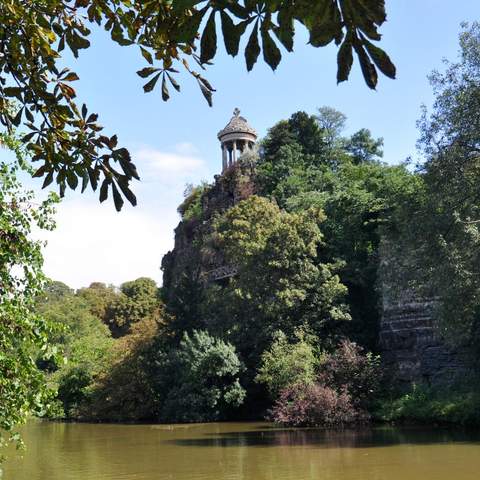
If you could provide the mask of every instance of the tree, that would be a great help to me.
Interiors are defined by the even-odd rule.
[[[168,422],[197,422],[224,419],[228,412],[238,407],[243,403],[245,396],[245,391],[239,382],[238,374],[243,369],[234,347],[229,343],[211,336],[205,331],[195,331],[190,335],[186,332],[178,347],[171,350],[163,364],[159,362],[160,370],[159,392],[165,395],[160,420]]]
[[[412,173],[403,165],[392,166],[373,161],[356,165],[347,162],[340,167],[334,176],[328,175],[319,178],[317,185],[324,187],[323,195],[319,195],[316,191],[313,183],[310,191],[291,198],[287,201],[288,208],[294,211],[316,205],[324,210],[326,218],[322,228],[325,237],[324,261],[331,262],[335,259],[343,261],[343,266],[338,273],[342,282],[348,289],[348,302],[353,321],[347,325],[348,331],[343,332],[371,350],[376,348],[380,322],[378,280],[378,273],[380,257],[379,252],[380,241],[385,231],[398,228],[398,215],[415,197],[422,188],[422,182],[418,175]]]
[[[107,323],[108,321],[107,314],[111,304],[115,301],[118,295],[113,286],[107,286],[106,284],[99,282],[94,282],[89,285],[89,287],[78,289],[76,293],[77,295],[85,300],[89,307],[90,312],[96,317]]]
[[[346,116],[342,113],[331,107],[323,106],[318,109],[318,113],[315,117],[320,127],[324,132],[328,143],[333,144],[335,140],[339,139],[345,127],[346,121]]]
[[[63,408],[54,412],[55,416],[71,419],[94,420],[150,420],[158,418],[159,410],[154,383],[153,373],[156,369],[157,350],[160,344],[170,336],[165,330],[165,320],[158,296],[158,288],[155,282],[148,278],[141,278],[121,284],[120,292],[97,281],[76,292],[60,282],[50,281],[42,295],[37,298],[36,311],[50,324],[61,327],[49,340],[63,352],[64,362],[43,362],[40,367],[47,373],[48,381],[57,391],[57,398]],[[119,338],[112,338],[108,316],[116,309],[119,316],[109,319],[115,323],[112,328]]]
[[[263,195],[273,195],[281,206],[285,206],[287,199],[310,188],[315,183],[314,190],[324,191],[331,180],[327,179],[343,164],[351,161],[352,155],[346,145],[352,143],[352,148],[357,147],[359,154],[368,152],[372,158],[377,151],[372,152],[370,144],[360,145],[360,139],[351,141],[341,135],[346,119],[344,114],[330,107],[319,107],[319,115],[309,115],[304,112],[295,112],[288,120],[279,122],[271,128],[262,143],[261,155],[258,161],[258,184]]]
[[[43,415],[49,407],[52,395],[45,382],[44,376],[37,366],[36,360],[48,361],[55,354],[55,350],[49,342],[49,336],[55,328],[49,323],[44,321],[34,310],[35,299],[40,295],[45,279],[41,271],[43,262],[41,251],[42,242],[31,240],[31,231],[35,226],[49,230],[55,228],[50,216],[57,199],[55,195],[50,195],[48,199],[38,205],[33,204],[33,193],[22,189],[18,181],[17,176],[21,166],[25,166],[21,145],[14,136],[1,134],[0,139],[2,145],[7,146],[17,154],[17,161],[9,164],[0,162],[0,373],[0,431],[4,432],[0,437],[1,447],[13,433],[14,428],[33,414]]]
[[[41,296],[37,301],[38,304],[47,303],[52,301],[59,300],[74,293],[73,289],[64,283],[59,281],[50,280],[46,284]]]
[[[329,134],[321,125],[316,117],[303,112],[296,112],[287,120],[282,120],[269,129],[267,136],[262,142],[262,146],[258,163],[257,181],[261,195],[273,195],[281,206],[285,205],[286,198],[303,189],[305,184],[313,169],[323,169],[327,166],[332,166],[340,161],[338,150],[334,152],[335,146],[330,141]]]
[[[422,179],[417,175],[410,173],[406,166],[389,166],[379,162],[381,139],[374,140],[367,129],[362,129],[351,137],[343,137],[341,133],[346,120],[344,115],[329,107],[321,107],[321,117],[309,117],[317,124],[318,132],[315,140],[321,147],[309,148],[310,142],[300,144],[299,138],[309,138],[310,127],[307,121],[297,125],[306,131],[293,134],[289,125],[294,116],[269,130],[265,143],[266,147],[259,159],[257,180],[261,194],[273,197],[280,206],[290,212],[304,212],[310,208],[322,209],[326,216],[322,226],[324,247],[321,251],[321,260],[329,264],[341,259],[343,267],[338,270],[342,283],[348,288],[348,301],[353,321],[348,324],[349,332],[344,332],[370,348],[375,348],[379,323],[377,277],[379,255],[378,250],[382,228],[396,224],[398,213],[421,189]],[[279,125],[283,131],[287,127],[290,133],[280,146],[281,132],[276,132]]]
[[[64,360],[55,364],[46,364],[45,369],[50,372],[49,382],[55,385],[58,391],[57,397],[63,408],[62,414],[67,418],[77,418],[79,410],[83,403],[89,396],[89,390],[98,375],[102,372],[106,365],[110,365],[113,354],[113,340],[107,326],[103,323],[102,319],[93,315],[87,302],[84,297],[67,290],[63,295],[56,297],[48,294],[52,286],[47,286],[47,293],[36,306],[36,311],[49,323],[57,326],[58,332],[49,339],[51,343],[61,350]],[[57,286],[61,282],[52,282]]]
[[[103,421],[134,421],[157,420],[159,413],[159,396],[155,389],[155,380],[154,376],[158,367],[156,362],[157,356],[158,339],[162,337],[161,321],[150,317],[146,317],[132,325],[129,333],[114,341],[111,356],[102,363],[98,374],[94,377],[89,385],[86,396],[80,405],[76,416],[85,419],[93,419]]]
[[[325,150],[324,145],[328,142],[324,130],[319,123],[316,117],[301,111],[293,113],[288,120],[282,120],[268,130],[268,134],[262,142],[262,157],[269,158],[276,156],[280,152],[281,147],[295,144],[299,146],[303,154],[321,155]]]
[[[383,145],[383,138],[374,139],[371,135],[370,130],[363,128],[353,134],[347,142],[346,149],[352,156],[353,163],[357,164],[377,160],[383,156],[383,150],[381,149]]]
[[[3,99],[0,109],[0,121],[7,130],[22,123],[30,131],[21,140],[32,153],[34,161],[42,163],[33,176],[44,177],[44,187],[56,180],[62,197],[67,187],[76,189],[80,179],[82,192],[90,185],[94,191],[100,186],[99,201],[104,201],[111,191],[117,210],[121,209],[125,198],[135,206],[136,199],[130,188],[130,181],[140,178],[126,148],[118,146],[117,136],[105,136],[97,122],[98,116],[89,112],[86,105],[80,106],[75,103],[76,92],[70,84],[79,78],[71,69],[60,67],[61,52],[68,47],[77,58],[80,50],[90,47],[90,26],[106,28],[113,41],[122,46],[136,45],[148,65],[137,73],[143,78],[148,78],[143,91],[150,92],[159,84],[163,101],[170,97],[169,87],[181,90],[175,77],[177,65],[184,68],[198,83],[203,94],[211,105],[213,86],[188,63],[193,61],[203,70],[217,53],[217,23],[219,19],[227,53],[233,56],[238,55],[240,38],[247,36],[245,55],[247,70],[252,69],[262,51],[265,62],[275,70],[281,59],[279,45],[287,51],[293,51],[295,25],[301,24],[309,31],[309,44],[319,48],[333,42],[339,46],[337,82],[347,81],[353,61],[353,51],[357,56],[367,85],[374,89],[377,83],[377,69],[391,78],[395,78],[395,68],[386,53],[373,43],[381,39],[377,29],[386,19],[384,0],[319,1],[314,4],[306,0],[291,2],[228,1],[222,2],[174,1],[84,0],[27,2],[12,0],[0,4],[1,39],[0,44],[0,93]],[[19,102],[12,112],[12,100]]]
[[[154,280],[145,277],[141,277],[133,281],[123,283],[120,288],[120,294],[116,295],[107,308],[105,316],[105,320],[115,337],[125,335],[129,330],[131,325],[147,317],[154,318],[159,318],[163,307],[159,297],[159,290]]]
[[[203,328],[205,326],[202,309],[205,301],[205,294],[204,287],[198,275],[190,267],[186,272],[183,272],[180,279],[174,286],[166,283],[167,275],[164,276],[164,282],[165,290],[164,299],[166,306],[166,311],[169,316],[167,326],[173,338],[180,340],[184,332],[190,332],[195,329]],[[163,267],[166,264],[162,262]],[[163,260],[167,257],[166,255]]]
[[[322,235],[318,224],[324,219],[322,212],[312,210],[293,214],[282,211],[277,205],[262,197],[252,196],[225,212],[214,224],[214,241],[229,265],[236,265],[237,273],[219,293],[214,286],[206,293],[209,297],[205,316],[210,329],[227,336],[244,356],[248,368],[257,367],[261,352],[269,345],[275,331],[282,330],[290,339],[296,328],[306,325],[321,338],[327,328],[334,329],[334,325],[350,318],[343,300],[346,290],[335,273],[338,265],[319,262],[318,252],[322,247]]]

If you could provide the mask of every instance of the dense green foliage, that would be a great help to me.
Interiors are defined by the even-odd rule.
[[[52,372],[51,381],[58,387],[58,397],[62,404],[64,414],[68,417],[77,416],[78,408],[87,396],[89,387],[104,365],[110,363],[109,359],[112,355],[112,339],[107,326],[97,317],[90,312],[89,305],[80,295],[75,295],[73,291],[59,282],[53,282],[48,285],[43,294],[37,302],[37,312],[50,322],[61,327],[60,332],[52,339],[61,350],[66,360],[57,365],[49,363],[44,365],[45,370]]]
[[[146,378],[147,363],[144,359],[158,333],[163,320],[161,303],[158,298],[158,288],[152,279],[140,278],[121,285],[119,290],[97,283],[75,292],[59,282],[51,282],[37,301],[37,311],[51,323],[61,327],[61,333],[52,338],[64,354],[66,361],[54,364],[45,363],[41,366],[48,372],[51,383],[56,386],[63,411],[55,414],[69,418],[94,418],[115,420],[153,418],[155,397]]]
[[[239,378],[247,393],[242,413],[248,416],[260,408],[267,408],[284,392],[295,395],[292,379],[300,385],[319,385],[319,402],[343,402],[350,419],[357,421],[367,418],[365,410],[371,407],[359,390],[371,390],[369,380],[379,382],[378,361],[369,356],[351,353],[353,363],[371,365],[372,371],[365,365],[360,388],[345,396],[343,390],[350,377],[360,376],[356,370],[345,370],[342,382],[320,375],[318,367],[323,357],[333,351],[342,339],[350,338],[371,350],[377,348],[379,320],[378,277],[380,239],[387,231],[398,228],[403,218],[405,205],[422,190],[422,178],[404,166],[389,166],[380,162],[382,140],[374,138],[366,128],[348,137],[342,135],[347,117],[332,108],[322,106],[314,116],[301,111],[272,127],[262,142],[257,158],[242,159],[239,165],[255,164],[254,174],[242,177],[243,167],[239,167],[234,177],[227,172],[222,178],[223,187],[207,186],[205,190],[209,200],[202,204],[202,190],[193,190],[180,211],[199,211],[193,216],[185,216],[177,233],[190,239],[188,250],[178,252],[164,264],[166,282],[162,291],[171,320],[166,327],[178,343],[182,332],[200,328],[233,344],[245,368]],[[254,183],[254,194],[212,214],[211,210],[201,210],[202,205],[211,205],[214,189],[240,191],[246,182]],[[219,263],[234,266],[236,274],[216,282],[206,281],[202,272]],[[315,338],[314,347],[306,338]],[[334,355],[329,364],[334,365]]]
[[[313,339],[308,340],[304,332],[300,330],[295,332],[296,340],[293,344],[289,342],[287,336],[281,331],[276,332],[274,339],[270,347],[262,353],[261,361],[255,381],[265,384],[272,398],[276,398],[289,385],[314,383],[318,365],[321,360],[317,354],[313,345]]]
[[[271,129],[263,143],[263,153],[259,159],[258,176],[262,194],[273,197],[279,205],[292,212],[301,212],[313,207],[322,210],[326,217],[322,225],[324,244],[319,257],[325,262],[341,262],[339,273],[341,281],[348,289],[348,300],[353,321],[349,327],[361,342],[373,349],[377,341],[378,309],[378,293],[376,288],[378,264],[378,249],[382,229],[393,224],[399,211],[421,187],[421,178],[409,172],[405,166],[389,166],[379,162],[381,139],[374,140],[369,131],[364,128],[350,137],[341,137],[346,117],[330,108],[322,107],[317,116],[310,116],[302,112],[296,113],[287,121],[280,122]]]
[[[70,84],[79,79],[78,75],[67,67],[63,69],[62,52],[67,47],[77,59],[80,51],[89,48],[92,29],[103,28],[110,33],[112,41],[122,46],[136,46],[148,65],[136,73],[143,78],[149,78],[143,89],[148,93],[160,84],[162,100],[168,101],[170,85],[179,92],[180,86],[176,79],[178,66],[194,78],[211,106],[214,87],[188,63],[193,62],[203,71],[217,53],[217,20],[219,22],[227,53],[233,56],[238,54],[241,37],[249,37],[245,50],[246,68],[250,71],[263,50],[264,61],[274,70],[282,58],[280,47],[293,52],[295,26],[300,25],[307,29],[312,47],[322,47],[334,41],[338,46],[338,82],[347,80],[353,63],[353,52],[358,57],[363,75],[368,86],[374,89],[377,83],[377,69],[391,78],[395,78],[395,68],[386,53],[375,44],[381,37],[377,30],[386,20],[384,0],[336,2],[324,0],[312,4],[305,0],[294,2],[226,1],[200,1],[60,0],[26,2],[22,0],[0,2],[0,99],[0,121],[7,131],[22,124],[29,130],[22,141],[32,153],[34,161],[43,162],[33,176],[44,177],[44,186],[51,184],[55,178],[62,196],[67,188],[76,189],[81,181],[82,192],[90,185],[94,191],[99,187],[101,202],[111,193],[117,210],[121,209],[125,198],[135,206],[136,199],[130,188],[130,182],[139,176],[127,150],[117,145],[117,137],[104,135],[96,114],[89,113],[86,105],[80,106],[75,103],[76,92]],[[12,101],[18,102],[18,107],[11,109]]]
[[[56,354],[48,340],[53,330],[52,324],[43,321],[34,308],[35,297],[41,292],[44,281],[42,271],[43,259],[41,251],[42,242],[31,240],[31,233],[34,228],[50,229],[54,226],[50,218],[56,201],[55,195],[38,205],[33,204],[33,193],[22,189],[17,177],[21,169],[27,169],[20,144],[14,136],[0,135],[0,143],[11,149],[17,156],[17,162],[9,164],[0,161],[0,446],[13,436],[14,428],[33,414],[44,415],[48,409],[51,398],[51,391],[46,386],[44,377],[36,364],[37,360],[47,361]]]
[[[423,385],[418,386],[414,385],[411,391],[393,399],[384,399],[378,409],[373,412],[378,420],[398,423],[407,422],[415,422],[427,424],[453,424],[471,427],[476,427],[480,425],[480,393],[477,387],[470,385],[455,385],[451,387],[437,388],[428,387]]]
[[[187,238],[188,254],[179,264],[165,262],[165,286],[160,290],[152,279],[140,278],[117,287],[96,283],[76,291],[59,282],[44,283],[40,243],[29,238],[33,228],[50,229],[55,195],[36,207],[31,192],[24,192],[16,177],[22,168],[35,176],[45,176],[44,187],[56,180],[63,196],[65,189],[100,185],[101,202],[112,192],[117,209],[123,206],[122,194],[134,204],[128,181],[139,176],[125,149],[117,147],[117,138],[100,135],[95,116],[74,104],[75,91],[68,85],[78,77],[67,68],[60,73],[54,63],[65,44],[76,54],[88,45],[89,32],[77,13],[87,8],[89,22],[105,26],[118,44],[138,44],[149,66],[137,73],[150,79],[143,89],[150,91],[161,78],[164,101],[169,97],[167,81],[178,89],[172,64],[189,56],[204,65],[216,54],[215,18],[220,18],[228,54],[237,54],[240,37],[251,27],[245,54],[249,70],[260,54],[259,34],[266,62],[274,69],[281,57],[271,33],[290,51],[294,20],[305,24],[315,47],[334,41],[339,45],[339,81],[347,79],[355,49],[369,87],[376,84],[376,71],[368,56],[387,76],[395,73],[386,55],[364,38],[378,39],[375,27],[383,22],[383,2],[319,2],[314,9],[301,2],[292,9],[287,4],[247,2],[205,3],[199,11],[196,2],[75,2],[78,11],[68,9],[68,2],[40,2],[35,8],[24,2],[15,1],[0,5],[2,46],[11,53],[0,58],[0,120],[9,131],[23,120],[31,131],[22,140],[0,133],[0,142],[16,154],[17,162],[0,164],[0,431],[0,445],[15,437],[14,428],[33,414],[83,420],[188,422],[257,417],[267,412],[274,421],[289,425],[334,425],[368,421],[372,412],[383,421],[410,421],[479,424],[479,392],[472,385],[447,388],[419,386],[401,395],[380,390],[385,377],[373,352],[377,348],[379,320],[379,253],[383,241],[395,251],[401,289],[414,285],[418,294],[435,297],[441,335],[478,349],[480,329],[480,255],[479,209],[480,157],[478,114],[480,110],[480,24],[465,25],[460,37],[460,59],[430,77],[435,96],[432,114],[425,111],[419,124],[424,161],[414,173],[408,166],[381,163],[383,141],[365,128],[344,137],[346,116],[330,107],[321,107],[314,116],[300,111],[272,126],[257,152],[252,152],[222,179],[228,205],[209,203],[216,184],[189,188],[178,210],[182,218],[180,231]],[[206,269],[228,265],[236,273],[211,280]],[[184,62],[210,103],[213,88]],[[35,160],[45,162],[35,173],[25,162],[25,144]],[[203,18],[207,19],[200,37],[195,36]],[[16,81],[16,86],[5,86],[5,78]],[[162,31],[167,36],[156,37],[152,31]],[[357,7],[362,15],[349,18]],[[200,57],[193,51],[199,40]],[[318,25],[320,12],[328,16]]]
[[[167,282],[160,291],[149,278],[124,283],[119,290],[98,283],[75,293],[57,284],[51,290],[49,318],[55,318],[55,300],[65,309],[63,324],[69,324],[69,315],[77,316],[79,324],[63,345],[71,361],[49,374],[57,386],[65,415],[74,418],[108,420],[204,421],[257,416],[268,411],[275,421],[292,425],[331,425],[367,421],[374,407],[384,419],[406,418],[412,396],[387,401],[378,409],[383,378],[378,358],[362,349],[376,350],[379,321],[378,297],[379,251],[382,237],[404,238],[413,232],[416,223],[408,220],[409,212],[427,198],[430,169],[416,174],[404,166],[390,166],[380,162],[381,142],[364,129],[348,137],[341,136],[346,117],[332,109],[324,107],[314,116],[299,112],[274,126],[263,141],[252,177],[224,178],[225,182],[255,182],[254,193],[224,209],[205,210],[215,186],[204,185],[192,190],[180,210],[183,216],[180,231],[189,238],[185,257],[165,263]],[[207,281],[203,271],[219,263],[235,267],[235,274],[218,281]],[[82,350],[80,337],[93,339]]]
[[[79,410],[78,417],[84,419],[93,419],[103,421],[137,421],[156,420],[159,407],[157,392],[153,387],[152,369],[154,365],[153,347],[162,329],[163,318],[159,317],[147,317],[131,325],[129,333],[113,341],[112,357],[105,359],[102,363],[98,374],[88,388],[88,395]]]
[[[117,337],[124,335],[129,332],[131,325],[140,321],[146,318],[158,318],[161,314],[161,306],[159,300],[159,295],[158,288],[155,282],[148,278],[139,278],[134,281],[126,282],[121,285],[119,294],[115,298],[108,307],[105,315],[104,320],[109,326],[113,335]]]
[[[178,213],[181,215],[182,219],[188,220],[199,219],[202,217],[202,206],[201,202],[202,196],[208,188],[208,184],[205,182],[198,186],[188,185],[184,193],[185,199],[182,203],[178,208]]]
[[[43,364],[51,383],[56,386],[63,411],[54,412],[58,417],[117,421],[126,420],[203,421],[224,418],[229,411],[243,402],[245,392],[239,383],[238,375],[242,368],[233,346],[202,331],[193,331],[191,335],[185,333],[178,345],[170,344],[165,327],[165,319],[155,283],[151,279],[142,278],[122,284],[120,291],[97,284],[75,292],[58,282],[51,282],[37,302],[38,311],[53,324],[62,325],[61,333],[54,339],[65,355],[65,362]],[[110,332],[109,325],[122,325],[129,324],[128,330],[120,330],[116,327]],[[108,300],[102,309],[98,309],[109,290]],[[116,307],[125,303],[129,306],[127,310]],[[92,311],[103,312],[104,316],[94,315]]]
[[[213,224],[213,241],[228,263],[237,266],[238,272],[219,293],[217,288],[213,287],[211,292],[207,292],[207,324],[217,332],[229,332],[229,336],[243,353],[249,351],[248,356],[255,356],[255,363],[276,330],[282,330],[291,336],[296,328],[305,324],[311,327],[315,333],[319,334],[330,325],[350,319],[343,301],[346,290],[336,274],[337,264],[318,263],[318,250],[321,246],[322,236],[319,225],[323,219],[321,212],[312,209],[299,213],[290,213],[280,210],[276,204],[262,197],[252,196],[230,209]]]
[[[245,391],[240,384],[238,376],[242,368],[234,347],[229,343],[211,336],[205,331],[194,330],[191,334],[185,333],[177,348],[170,350],[164,361],[160,363],[157,390],[165,392],[161,408],[160,419],[167,422],[197,422],[224,419],[229,411],[242,404],[245,396]]]

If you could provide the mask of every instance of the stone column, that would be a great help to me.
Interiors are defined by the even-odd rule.
[[[227,168],[227,154],[228,152],[225,143],[223,143],[222,146],[222,172],[224,172]]]
[[[232,161],[233,164],[235,164],[237,159],[237,147],[236,140],[233,140]]]

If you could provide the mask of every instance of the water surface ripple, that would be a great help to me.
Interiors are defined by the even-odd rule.
[[[454,430],[414,428],[365,428],[357,430],[327,431],[319,429],[296,429],[278,428],[266,423],[228,423],[181,425],[126,425],[31,422],[22,431],[28,450],[21,455],[10,451],[2,480],[288,480],[478,480],[480,476],[480,434]]]

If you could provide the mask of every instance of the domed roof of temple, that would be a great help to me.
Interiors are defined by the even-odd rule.
[[[218,134],[218,138],[221,139],[225,135],[233,133],[243,133],[250,134],[257,137],[257,133],[254,128],[249,125],[247,121],[244,117],[240,116],[240,110],[237,108],[235,108],[233,116],[227,125]]]

